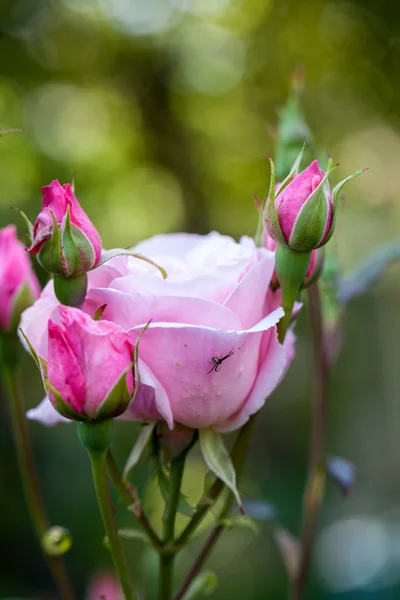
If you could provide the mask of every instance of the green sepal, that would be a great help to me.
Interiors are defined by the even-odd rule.
[[[138,463],[143,452],[150,440],[156,423],[152,422],[150,423],[143,423],[139,432],[139,434],[133,447],[126,462],[123,473],[123,477],[126,483],[129,478],[130,472],[136,465]]]
[[[107,304],[104,304],[97,309],[93,317],[94,322],[95,321],[99,321],[103,314],[107,306]]]
[[[128,388],[127,381],[127,375],[132,368],[133,364],[131,363],[123,373],[114,387],[97,410],[95,418],[96,421],[105,420],[119,416],[127,409],[131,400],[131,395]]]
[[[65,271],[65,276],[69,277],[83,274],[92,269],[95,262],[95,253],[92,245],[85,233],[71,222],[70,209],[70,205],[68,205],[66,213],[63,220],[62,229],[62,252],[63,264]]]
[[[333,188],[332,193],[333,213],[332,224],[330,230],[325,238],[324,243],[328,242],[332,236],[335,228],[337,217],[340,195],[342,189],[345,184],[349,181],[357,177],[366,171],[368,169],[364,169],[356,172],[346,178],[340,182]]]
[[[55,294],[59,302],[64,305],[79,308],[82,306],[86,296],[88,281],[86,272],[83,273],[72,277],[67,277],[59,275],[53,275],[54,289]]]
[[[21,317],[22,312],[33,304],[35,298],[33,294],[32,289],[28,282],[25,282],[19,289],[15,295],[13,299],[13,303],[11,312],[10,317],[10,321],[8,329],[10,331],[16,331],[18,327]]]
[[[217,578],[214,572],[209,570],[206,570],[199,573],[193,580],[190,585],[188,589],[182,598],[182,600],[193,600],[199,596],[208,596],[214,593],[217,587]]]
[[[45,376],[44,380],[44,384],[47,391],[51,393],[54,399],[53,405],[59,414],[68,419],[80,422],[89,422],[91,419],[83,412],[79,412],[74,409],[65,401],[57,390],[50,384],[49,380]]]
[[[311,259],[311,250],[307,252],[299,252],[291,249],[284,245],[278,244],[275,256],[275,269],[282,291],[281,305],[285,312],[285,314],[278,323],[278,338],[282,344],[287,331],[290,324],[293,308],[302,283],[306,275]]]
[[[280,185],[279,189],[276,195],[276,197],[285,189],[295,176],[297,176],[298,172],[303,156],[306,144],[304,140],[303,145],[298,155],[295,160],[289,173]]]
[[[64,271],[61,248],[61,236],[59,227],[53,211],[49,210],[53,221],[53,226],[51,234],[49,238],[45,240],[37,255],[37,258],[42,267],[48,272],[54,274],[64,275]]]
[[[80,441],[90,453],[97,452],[106,453],[111,444],[114,422],[111,418],[110,420],[85,422],[81,422],[77,423],[77,433]]]
[[[264,216],[268,233],[272,238],[280,243],[285,244],[286,242],[281,229],[278,218],[278,213],[275,206],[275,170],[274,163],[271,157],[267,155],[271,166],[271,177],[269,193],[264,209]]]
[[[229,454],[224,444],[222,435],[211,428],[207,427],[199,430],[199,438],[201,450],[205,461],[209,469],[232,491],[239,506],[242,510],[242,504],[237,487],[235,470]]]
[[[27,337],[24,331],[20,328],[19,330],[21,334],[28,346],[30,352],[41,374],[44,384],[44,382],[47,377],[47,361],[43,358],[38,355]]]
[[[20,209],[16,207],[13,207],[13,210],[17,211],[19,213],[23,220],[27,228],[27,233],[30,244],[32,244],[34,239],[33,232],[33,225],[25,213]]]
[[[93,268],[97,268],[103,264],[107,262],[113,258],[119,256],[130,256],[144,261],[150,264],[159,270],[164,280],[167,278],[167,273],[165,269],[152,260],[146,257],[139,253],[134,253],[128,248],[116,248],[109,250],[102,250],[100,260],[98,264]]]
[[[324,187],[330,174],[336,167],[334,167],[326,173],[316,188],[310,195],[299,211],[291,234],[287,245],[293,250],[302,252],[314,249],[327,242],[326,238],[322,240],[328,217],[328,199],[325,194]]]

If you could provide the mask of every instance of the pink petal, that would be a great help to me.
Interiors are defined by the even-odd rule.
[[[54,407],[48,397],[45,397],[40,404],[36,407],[32,409],[28,410],[26,414],[28,419],[39,422],[43,425],[48,426],[52,426],[61,423],[70,423],[71,421],[60,415]]]

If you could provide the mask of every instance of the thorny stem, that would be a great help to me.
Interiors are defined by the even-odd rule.
[[[315,381],[313,408],[313,414],[312,435],[309,458],[309,473],[303,501],[302,534],[300,546],[300,557],[297,575],[291,583],[290,600],[299,600],[303,598],[315,535],[315,526],[323,495],[324,485],[324,469],[328,399],[329,365],[324,340],[320,293],[317,282],[308,288],[309,309],[313,348]]]
[[[223,531],[226,527],[221,523],[228,515],[230,511],[233,499],[233,494],[229,492],[223,507],[219,516],[219,523],[215,525],[206,540],[192,566],[189,570],[180,588],[174,598],[174,600],[182,600],[190,585],[202,568]],[[255,424],[259,413],[255,413],[242,428],[238,435],[231,453],[231,457],[236,471],[237,481],[241,481],[240,480]],[[216,484],[221,480],[217,480],[213,485],[208,495],[210,499],[214,488],[214,503],[224,488],[223,483],[221,490],[219,486],[215,497],[215,492]],[[177,544],[184,544],[187,538],[185,534],[190,524],[190,523],[177,541]],[[201,513],[200,520],[196,520],[197,526],[205,515]],[[192,522],[200,509],[199,509],[192,518]],[[207,507],[210,508],[210,503]]]
[[[44,551],[42,544],[43,537],[50,527],[49,522],[40,493],[34,459],[24,413],[25,409],[19,382],[17,363],[7,365],[6,353],[11,353],[12,349],[7,347],[3,351],[2,377],[6,388],[15,444],[20,472],[26,501],[33,525],[49,569],[58,588],[62,600],[74,600],[75,596],[63,560],[60,556],[51,556]],[[9,339],[11,345],[14,341]]]
[[[130,507],[130,509],[136,517],[141,527],[147,535],[153,546],[157,549],[162,549],[162,541],[154,530],[147,516],[143,510],[140,500],[135,489],[131,486],[125,484],[114,458],[110,450],[108,450],[106,458],[107,469],[114,487],[117,492],[120,499],[124,504]]]

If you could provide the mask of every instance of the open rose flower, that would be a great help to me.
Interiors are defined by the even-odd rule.
[[[80,275],[95,267],[99,263],[102,246],[99,234],[80,205],[69,184],[61,184],[55,179],[50,185],[42,187],[42,208],[33,226],[33,241],[28,251],[36,255],[43,268],[50,273],[67,277]]]
[[[133,251],[145,255],[167,269],[168,278],[164,281],[156,268],[132,257],[116,257],[89,274],[89,287],[83,310],[93,316],[100,306],[105,306],[102,318],[115,323],[130,333],[131,339],[135,344],[145,324],[152,320],[139,343],[139,365],[140,383],[135,399],[121,418],[146,421],[165,420],[171,429],[175,422],[193,428],[204,428],[210,426],[219,431],[231,431],[243,425],[253,413],[257,412],[282,378],[293,356],[293,335],[288,335],[283,346],[277,342],[276,324],[284,313],[279,306],[280,296],[268,289],[274,269],[274,254],[264,248],[258,249],[250,238],[243,237],[238,244],[230,238],[214,232],[206,236],[181,234],[159,235],[139,244]],[[49,353],[47,335],[48,321],[60,322],[60,310],[50,282],[39,300],[23,314],[21,326],[36,351],[46,359]],[[61,419],[46,399],[38,408],[30,411],[29,417],[50,425]]]
[[[40,285],[34,273],[28,256],[25,251],[25,247],[18,239],[15,225],[10,225],[0,230],[0,330],[7,332],[16,328],[18,324],[22,311],[33,303],[40,293]]]

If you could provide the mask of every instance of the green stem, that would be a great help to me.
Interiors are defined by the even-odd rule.
[[[159,596],[159,600],[169,600],[172,598],[173,586],[173,570],[176,551],[173,546],[175,534],[175,525],[185,464],[188,448],[171,461],[171,468],[169,482],[169,494],[163,519],[163,542],[166,548],[160,554]]]
[[[211,487],[205,495],[199,501],[197,509],[186,527],[176,541],[175,546],[179,549],[188,542],[209,511],[215,504],[219,497],[225,487],[224,483],[220,479],[216,479]],[[259,413],[255,413],[239,431],[231,452],[231,459],[238,477],[239,477],[243,468],[246,456],[253,432]]]
[[[49,521],[46,513],[40,492],[35,465],[28,430],[26,425],[24,404],[19,382],[18,372],[16,363],[5,365],[5,357],[13,352],[11,345],[15,342],[11,339],[2,341],[2,345],[7,345],[3,352],[2,377],[7,391],[7,395],[19,468],[26,501],[33,525],[49,569],[58,588],[62,600],[74,600],[74,593],[62,558],[58,556],[50,556],[44,550],[42,543],[43,537],[50,527]]]
[[[158,550],[162,549],[162,541],[154,530],[147,516],[142,508],[140,500],[134,488],[125,484],[114,458],[110,450],[108,450],[106,458],[108,472],[121,501],[126,505],[130,507],[133,513],[136,517],[140,525],[147,535],[153,546]]]
[[[119,537],[114,518],[113,509],[110,496],[106,470],[106,458],[107,450],[99,450],[87,448],[91,462],[93,478],[98,502],[105,530],[109,543],[114,564],[124,595],[125,600],[133,600],[135,599]]]
[[[318,284],[314,283],[308,289],[309,309],[313,346],[315,382],[312,433],[309,458],[309,471],[307,483],[304,495],[302,523],[302,534],[300,548],[300,558],[297,576],[291,583],[290,594],[290,600],[301,600],[304,595],[304,590],[308,574],[311,556],[315,535],[315,527],[320,507],[322,502],[324,489],[325,471],[324,467],[327,421],[329,370],[329,363],[324,342],[324,338],[320,296]]]

